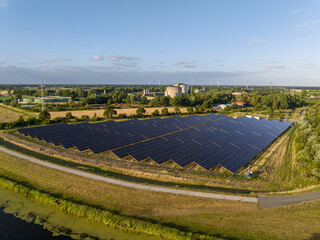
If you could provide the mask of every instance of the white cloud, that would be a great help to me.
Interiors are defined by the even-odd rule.
[[[46,60],[45,62],[48,63],[63,62],[69,62],[73,60],[71,58],[67,58],[63,57],[61,58],[55,58]]]
[[[104,56],[102,55],[98,56],[94,56],[90,59],[93,61],[103,61],[104,60]]]
[[[133,61],[138,59],[131,56],[123,56],[117,55],[113,55],[109,57],[109,60],[112,61]]]
[[[297,28],[304,27],[319,23],[320,21],[320,20],[316,20],[312,21],[306,21],[300,24],[297,24],[296,26]]]
[[[290,13],[294,15],[300,13],[305,12],[305,10],[303,9],[295,9]]]
[[[0,68],[4,68],[3,69],[10,67],[5,63],[3,63],[1,64],[0,62]]]
[[[196,66],[196,62],[194,61],[179,61],[175,63],[172,65],[180,68],[195,68]]]
[[[29,65],[31,63],[28,61],[22,61],[24,62],[20,62],[17,64],[22,65]]]
[[[264,40],[258,39],[253,39],[249,41],[251,45],[252,44],[259,44],[264,42]]]
[[[285,65],[279,65],[281,64],[277,65],[267,65],[263,68],[270,69],[281,69],[285,68]]]
[[[8,0],[0,0],[0,7],[2,8],[6,8],[8,4]]]
[[[295,9],[290,13],[293,15],[304,15],[308,16],[311,15],[311,10],[299,9]]]

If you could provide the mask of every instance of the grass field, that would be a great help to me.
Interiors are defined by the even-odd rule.
[[[25,120],[29,117],[34,116],[36,116],[32,113],[30,113],[26,111],[15,108],[13,108],[9,106],[1,105],[0,103],[0,122],[11,122],[16,120],[21,116],[23,116]]]
[[[71,111],[72,115],[75,117],[81,118],[81,116],[86,115],[90,116],[88,117],[93,117],[93,116],[96,112],[97,117],[103,117],[104,109],[99,109],[101,110],[81,110]],[[117,114],[127,114],[128,116],[131,114],[136,114],[136,112],[137,108],[130,108],[126,109],[115,109],[117,112]],[[58,117],[65,117],[67,112],[71,112],[69,111],[61,111],[59,112],[50,112],[51,118],[52,119]],[[153,107],[151,108],[145,108],[146,112],[146,114],[150,114],[149,115],[157,109],[160,113],[161,115],[161,110],[165,107]],[[182,113],[186,113],[187,112],[185,107],[181,107],[180,110]],[[170,112],[174,112],[174,107],[167,107],[169,111]]]
[[[0,175],[22,183],[29,187],[36,188],[62,198],[84,203],[125,216],[132,216],[179,229],[188,232],[199,233],[229,239],[310,239],[320,233],[318,226],[320,210],[320,201],[315,201],[282,208],[260,210],[256,204],[200,198],[139,190],[118,186],[80,177],[44,167],[0,153]]]
[[[0,122],[10,122],[14,121],[18,119],[20,115],[24,115],[21,113],[19,113],[15,111],[13,111],[8,108],[1,105],[0,106]]]

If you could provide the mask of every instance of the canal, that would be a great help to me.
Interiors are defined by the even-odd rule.
[[[37,202],[0,188],[0,239],[13,240],[69,240],[74,239],[97,240],[160,240],[160,238],[137,234],[123,231],[111,228],[99,223],[95,223],[82,219],[70,214],[66,214],[50,207],[44,206]]]

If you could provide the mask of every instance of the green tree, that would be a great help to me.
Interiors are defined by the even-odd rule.
[[[15,121],[15,125],[18,126],[24,126],[26,122],[25,121],[22,115],[20,115],[18,119]]]
[[[18,104],[18,102],[16,98],[13,98],[10,103],[10,104],[12,107],[16,107]]]
[[[67,112],[66,114],[66,118],[69,119],[73,118],[73,117],[71,112]]]
[[[156,109],[155,111],[151,113],[151,116],[154,117],[159,116],[159,111]]]
[[[273,108],[269,107],[267,111],[268,111],[269,118],[273,118],[274,116],[274,112]]]
[[[45,121],[46,119],[50,119],[50,113],[45,110],[40,112],[38,118],[40,119],[38,120]]]
[[[202,113],[204,110],[202,106],[201,105],[197,105],[196,104],[195,109],[197,113]]]
[[[141,105],[136,111],[137,114],[139,114],[143,115],[146,111]]]
[[[95,112],[92,118],[92,121],[97,121],[98,119],[97,114]]]
[[[231,109],[237,109],[238,107],[239,106],[235,103],[234,102],[231,106]]]
[[[194,112],[193,107],[189,106],[190,107],[186,107],[188,108],[186,109],[188,113],[188,114],[192,114]]]
[[[108,118],[112,118],[114,116],[112,115],[117,115],[116,109],[115,111],[114,108],[109,107],[108,106],[105,110],[103,115]]]
[[[141,104],[147,104],[147,102],[148,102],[146,97],[144,96],[142,96],[141,99]]]
[[[166,115],[166,117],[169,113],[168,108],[166,108],[166,107],[161,110],[162,115]]]
[[[225,107],[223,110],[225,113],[228,113],[231,109],[232,108],[228,105],[226,106]]]
[[[176,114],[180,114],[181,112],[179,107],[175,107],[174,110]]]

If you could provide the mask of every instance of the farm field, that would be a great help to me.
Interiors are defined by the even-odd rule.
[[[138,217],[189,232],[197,232],[202,234],[220,237],[224,239],[317,239],[312,237],[318,235],[319,200],[286,207],[260,210],[256,204],[221,200],[216,200],[162,193],[131,189],[84,178],[50,169],[1,153],[0,158],[4,160],[0,162],[0,175],[14,181],[22,182],[29,187],[54,194],[63,198],[99,207],[126,216]]]
[[[103,117],[104,109],[100,109],[102,110],[81,110],[71,111],[67,111],[53,112],[55,111],[50,112],[51,118],[52,119],[58,117],[65,117],[67,112],[71,112],[74,117],[78,117],[79,118],[84,115],[88,115],[89,117],[93,117],[96,112],[97,117]],[[136,114],[136,112],[137,108],[130,108],[126,109],[115,109],[117,112],[117,114],[125,114],[129,115],[132,114]],[[146,112],[146,114],[150,114],[149,115],[157,109],[161,114],[161,110],[165,107],[152,107],[150,108],[145,108]],[[185,113],[187,112],[185,107],[181,107],[180,109],[181,113]],[[167,107],[169,111],[170,112],[174,112],[174,107]]]

